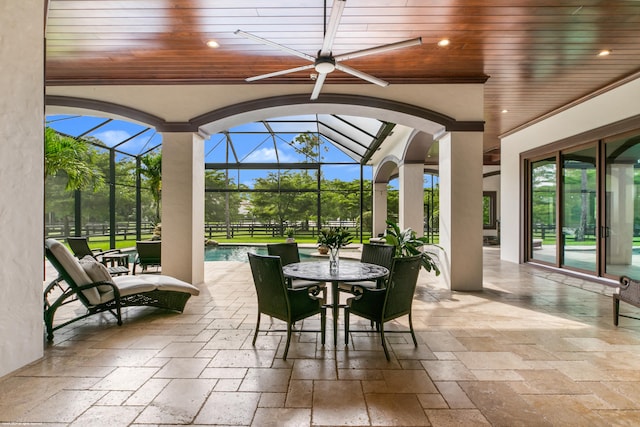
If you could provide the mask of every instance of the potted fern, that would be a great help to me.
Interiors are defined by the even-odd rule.
[[[438,257],[437,253],[423,249],[424,245],[442,249],[440,246],[429,243],[427,237],[416,237],[416,232],[410,228],[403,230],[394,222],[387,220],[387,229],[385,235],[386,243],[395,247],[395,257],[408,257],[422,254],[422,265],[425,270],[429,272],[433,271],[437,277],[440,273],[440,269],[436,261]]]
[[[285,229],[285,235],[287,236],[286,241],[287,243],[291,243],[295,242],[295,238],[294,237],[295,233],[295,229],[291,227],[289,227]]]

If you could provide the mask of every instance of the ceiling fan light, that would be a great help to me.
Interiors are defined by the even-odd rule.
[[[316,60],[315,65],[315,70],[320,74],[327,74],[333,72],[335,69],[335,61],[331,58],[320,57]]]

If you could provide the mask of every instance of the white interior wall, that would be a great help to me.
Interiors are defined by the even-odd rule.
[[[39,0],[2,0],[0,4],[0,120],[0,234],[4,243],[0,258],[0,377],[43,356],[43,314],[42,309],[43,273],[43,151],[43,66],[43,2]]]
[[[640,114],[640,79],[636,79],[590,99],[542,121],[505,137],[501,141],[501,207],[500,211],[501,225],[501,259],[517,263],[522,261],[521,222],[521,204],[522,196],[520,192],[521,179],[520,172],[520,153],[617,122]]]

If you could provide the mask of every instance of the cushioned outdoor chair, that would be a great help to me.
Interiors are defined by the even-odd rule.
[[[119,254],[122,252],[118,249],[103,250],[101,249],[91,249],[89,245],[88,237],[69,237],[66,239],[69,246],[77,258],[82,259],[87,256],[89,256],[100,262],[105,263],[103,257],[106,255],[115,254]],[[117,265],[115,266],[107,266],[108,270],[111,275],[118,275],[129,274],[129,266]]]
[[[362,247],[360,262],[378,265],[386,268],[390,270],[395,252],[395,246],[383,244],[369,244],[365,243]],[[384,285],[384,278],[377,281],[364,281],[345,283],[339,283],[339,290],[341,291],[353,294],[354,286],[372,288],[382,288]]]
[[[379,329],[381,341],[387,360],[390,360],[389,353],[386,345],[384,323],[408,314],[409,330],[395,330],[387,332],[409,332],[416,347],[418,346],[412,323],[412,302],[421,266],[422,257],[420,255],[412,257],[394,258],[391,268],[391,272],[386,287],[381,289],[365,287],[354,287],[355,296],[348,299],[345,308],[345,344],[349,343],[349,315],[353,314],[370,320],[371,322],[375,322]]]
[[[136,241],[137,254],[134,261],[133,272],[134,276],[136,273],[136,264],[141,267],[143,272],[146,272],[148,267],[156,267],[156,272],[159,272],[159,268],[161,267],[161,243],[160,239],[155,241]]]
[[[258,310],[256,326],[252,344],[255,345],[260,329],[261,314],[265,314],[287,323],[287,338],[282,360],[286,360],[291,339],[293,324],[298,321],[308,318],[319,313],[321,318],[321,343],[325,345],[326,311],[322,298],[316,296],[320,287],[313,287],[294,289],[288,287],[282,271],[281,257],[248,253],[249,260],[258,301]],[[274,332],[278,330],[268,329],[263,332]],[[317,331],[303,330],[302,332],[319,332]]]
[[[612,295],[613,299],[613,321],[615,326],[617,326],[619,321],[619,317],[625,317],[640,320],[639,318],[625,314],[620,314],[620,301],[621,301],[640,308],[640,281],[631,278],[627,276],[621,276],[619,280],[620,284],[617,292]]]
[[[277,243],[267,244],[267,249],[268,255],[280,257],[282,266],[294,263],[300,262],[299,249],[297,243],[293,242],[294,243]],[[323,293],[323,298],[326,303],[326,285],[324,282],[310,281],[299,279],[295,279],[287,278],[288,287],[296,289],[314,286],[319,286]]]
[[[111,276],[105,266],[89,256],[78,261],[62,243],[54,239],[46,239],[45,244],[45,255],[59,274],[58,278],[51,282],[44,291],[44,319],[48,341],[53,340],[53,332],[62,327],[96,313],[109,312],[115,316],[118,325],[122,325],[121,308],[131,306],[149,306],[182,312],[188,299],[199,294],[198,288],[188,283],[167,275]],[[86,307],[87,312],[54,327],[54,315],[59,308],[77,300]]]

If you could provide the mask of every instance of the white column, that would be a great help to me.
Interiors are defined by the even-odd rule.
[[[482,168],[483,164],[482,151],[482,134],[474,132],[458,132],[445,135],[440,141],[440,244],[446,253],[440,259],[444,276],[452,290],[461,291],[482,291],[482,235],[483,231],[482,192]]]
[[[424,232],[424,166],[421,162],[420,164],[401,164],[399,167],[399,225],[401,229],[412,228],[418,237],[423,236]]]
[[[164,133],[162,148],[162,272],[193,284],[201,284],[204,280],[204,140],[194,133]]]
[[[3,248],[0,252],[0,273],[0,377],[9,373],[42,357],[44,340],[43,325],[43,269],[44,265],[43,202],[43,125],[44,121],[43,42],[43,2],[39,0],[0,0],[0,108],[0,234],[4,243]]]
[[[609,190],[606,195],[607,199],[607,226],[610,228],[606,251],[608,264],[631,265],[632,259],[635,191],[634,180],[634,171],[633,164],[615,164],[610,166],[608,172]]]
[[[387,209],[387,187],[388,183],[385,182],[381,183],[373,183],[373,193],[372,222],[373,224],[372,237],[377,237],[379,233],[384,233],[386,229]]]

